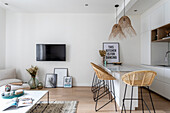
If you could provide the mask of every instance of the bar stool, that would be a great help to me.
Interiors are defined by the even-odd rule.
[[[95,93],[99,86],[99,83],[100,85],[102,81],[99,80],[96,74],[96,72],[94,72],[94,76],[93,77],[91,90],[94,94]],[[94,66],[92,65],[97,66],[96,64],[92,63],[91,62],[92,67]],[[99,68],[103,71],[104,71],[106,70],[102,69],[99,65],[98,68]],[[105,82],[105,81],[104,80],[104,82]]]
[[[93,63],[91,63],[92,66],[95,72],[95,74],[93,78],[92,87],[93,87],[92,90],[93,94],[94,92],[93,98],[96,103],[95,105],[95,109],[96,113],[98,111],[111,102],[116,99],[114,87],[114,80],[116,80],[116,78],[115,78],[110,74],[102,68],[99,66]],[[103,105],[99,108],[97,108],[98,101],[107,95],[109,95],[109,101]],[[116,100],[115,102],[115,109],[117,112]],[[114,97],[114,98],[111,96],[112,94]]]
[[[122,113],[124,108],[125,113],[126,113],[125,104],[124,105],[125,100],[131,100],[130,107],[130,113],[131,113],[132,105],[132,100],[141,100],[142,104],[142,112],[144,113],[144,108],[143,103],[145,104],[150,113],[151,113],[148,106],[147,105],[143,98],[142,91],[142,87],[146,87],[148,89],[151,103],[152,105],[152,109],[153,107],[154,113],[155,113],[155,110],[151,95],[149,87],[152,83],[154,79],[157,74],[156,72],[152,71],[136,71],[128,73],[127,73],[122,76],[122,81],[126,84],[125,89],[124,95],[122,108],[121,113]],[[134,98],[133,97],[133,87],[136,87],[134,86],[141,87],[141,98],[136,99]],[[131,94],[131,98],[127,98],[125,97],[126,95],[127,85],[133,86],[132,87]]]

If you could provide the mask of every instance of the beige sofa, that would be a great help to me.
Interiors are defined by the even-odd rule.
[[[12,83],[18,83],[23,81],[19,79],[17,79],[16,70],[17,69],[3,69],[5,70],[0,70],[0,93],[5,91],[5,85]],[[29,88],[29,85],[27,84],[24,84],[20,85],[11,85],[11,89],[14,90],[22,88]]]

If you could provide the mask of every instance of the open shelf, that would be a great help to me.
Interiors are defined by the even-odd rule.
[[[151,31],[151,41],[154,42],[170,42],[170,36],[167,34],[170,34],[170,23],[168,24],[158,28]]]

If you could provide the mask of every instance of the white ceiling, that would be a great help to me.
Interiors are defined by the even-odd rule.
[[[121,5],[119,6],[118,15],[122,15],[123,13],[123,2],[124,0],[0,0],[0,6],[4,7],[8,10],[15,12],[34,13],[113,13],[114,15],[115,11],[115,7],[113,7],[117,4]],[[126,14],[131,15],[141,14],[159,1],[161,0],[125,0],[126,9]],[[6,6],[4,5],[4,3],[8,3],[10,5]],[[139,10],[136,12],[134,12],[135,9]],[[88,5],[86,8],[85,4],[89,4]]]
[[[114,5],[117,4],[121,5],[122,3],[123,5],[123,0],[0,0],[1,4],[1,5],[5,6],[7,10],[11,10],[17,12],[37,13],[115,13],[115,9]],[[6,6],[4,5],[4,3],[8,3],[10,5]],[[85,7],[85,4],[88,4],[88,7]]]
[[[144,12],[148,9],[155,4],[161,0],[139,0],[132,5],[134,6],[131,6],[129,10],[127,12],[128,15],[133,15],[138,14],[138,15],[143,13]],[[137,10],[137,12],[134,12],[134,10]]]

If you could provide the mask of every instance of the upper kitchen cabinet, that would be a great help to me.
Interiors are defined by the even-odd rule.
[[[168,84],[170,84],[170,69],[169,68],[165,68],[165,69],[164,82]]]
[[[151,41],[154,42],[170,42],[170,23],[166,25],[165,25],[151,31]]]
[[[141,33],[145,32],[150,30],[150,15],[143,15],[141,21]]]
[[[164,5],[163,5],[159,7],[152,12],[154,13],[151,13],[150,20],[151,28],[152,30],[164,25],[165,23],[165,9]]]
[[[170,23],[170,2],[169,0],[166,4],[165,2],[165,24],[166,24]]]
[[[141,64],[144,64],[151,65],[151,41],[150,37],[151,33],[148,31],[141,33]]]

